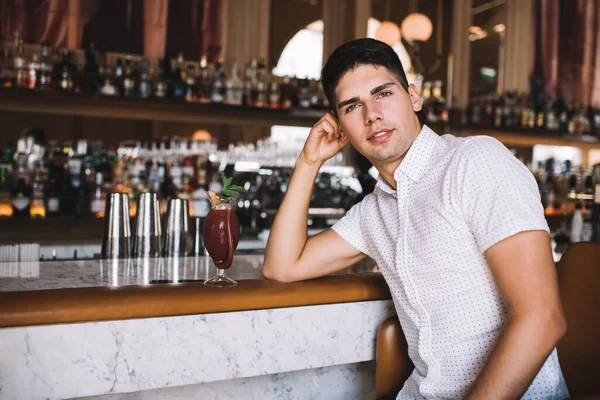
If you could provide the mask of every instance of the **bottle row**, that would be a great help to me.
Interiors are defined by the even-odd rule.
[[[590,136],[600,139],[600,105],[587,105],[575,103],[569,104],[561,97],[554,98],[542,95],[531,95],[514,92],[507,92],[500,96],[495,94],[480,95],[473,97],[466,116],[468,125],[479,128],[534,132],[554,134],[563,134],[575,136]]]
[[[226,151],[219,151],[214,142],[174,138],[148,142],[124,141],[116,151],[103,149],[99,143],[80,140],[75,143],[52,143],[44,145],[31,134],[19,140],[16,151],[8,147],[0,158],[0,217],[27,216],[34,218],[65,215],[103,217],[107,193],[118,192],[129,194],[131,215],[135,215],[139,193],[150,192],[157,193],[163,214],[169,198],[187,199],[191,216],[205,217],[211,207],[206,191],[222,192],[221,172],[234,176],[247,190],[236,199],[237,213],[243,225],[253,229],[267,228],[284,196],[292,171],[292,153],[298,156],[300,141],[295,148],[288,142],[280,144],[264,140],[255,145],[243,144],[232,146]],[[355,176],[353,168],[344,166],[341,153],[324,166],[319,176],[311,203],[313,209],[335,209],[341,215],[358,201],[362,188]],[[324,217],[315,219],[316,223],[326,221]]]
[[[600,164],[596,164],[590,171],[575,170],[571,168],[571,163],[567,160],[561,165],[556,165],[554,158],[550,158],[544,162],[539,163],[534,175],[539,188],[542,203],[546,217],[562,217],[561,233],[567,232],[566,236],[570,236],[570,242],[589,241],[600,241]],[[570,230],[566,226],[568,220],[572,220]]]
[[[48,42],[42,43],[38,54],[26,55],[23,41],[18,38],[13,55],[5,49],[0,60],[0,87],[39,90],[52,90],[146,99],[170,99],[194,103],[208,103],[280,109],[289,109],[294,107],[324,109],[328,107],[328,102],[318,81],[272,75],[267,69],[265,61],[261,59],[252,59],[242,68],[236,63],[232,64],[229,74],[225,72],[223,59],[215,63],[209,63],[205,55],[198,62],[186,60],[181,52],[175,60],[166,57],[161,60],[153,60],[133,55],[119,56],[108,55],[97,51],[91,42],[85,50],[85,61],[79,68],[74,51],[63,49],[60,58],[56,55]]]

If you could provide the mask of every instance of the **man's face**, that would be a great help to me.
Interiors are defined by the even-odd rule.
[[[335,92],[337,114],[343,134],[347,136],[354,148],[372,162],[376,168],[395,163],[399,164],[419,133],[420,127],[415,112],[421,109],[420,97],[418,91],[414,85],[410,85],[408,93],[404,90],[396,77],[384,66],[360,65],[355,69],[347,72],[340,80]]]

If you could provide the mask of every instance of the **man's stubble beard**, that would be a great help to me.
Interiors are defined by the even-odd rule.
[[[364,156],[373,164],[380,164],[393,161],[402,158],[408,150],[409,146],[404,150],[404,144],[402,141],[398,141],[392,145],[386,146],[373,154],[369,156]]]

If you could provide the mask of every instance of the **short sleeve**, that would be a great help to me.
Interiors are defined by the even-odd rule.
[[[363,216],[363,212],[365,205],[370,199],[371,195],[368,195],[360,202],[352,207],[346,214],[346,215],[333,225],[332,228],[339,236],[355,248],[364,254],[370,256],[369,247],[362,233],[361,226],[361,219]]]
[[[529,169],[520,161],[501,143],[494,138],[482,136],[469,139],[459,154],[456,173],[457,188],[459,207],[476,240],[479,250],[483,253],[490,247],[502,240],[522,231],[539,230],[549,231],[540,197],[538,186]]]

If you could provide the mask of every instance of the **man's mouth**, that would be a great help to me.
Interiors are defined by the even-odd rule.
[[[393,132],[393,129],[379,129],[381,130],[372,131],[369,135],[367,139],[368,140],[372,142],[381,142],[386,140],[390,137]]]

